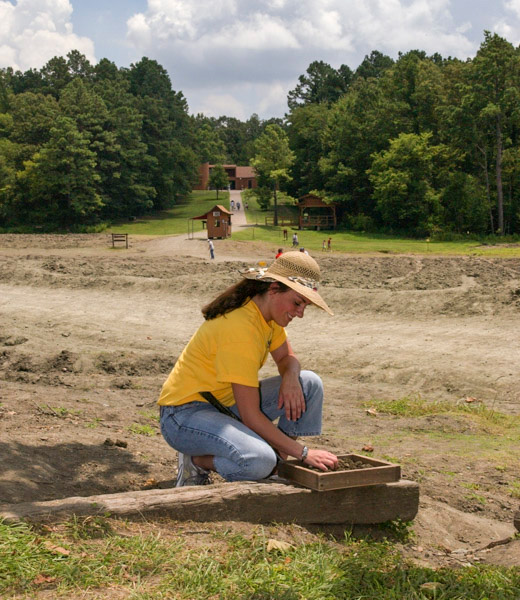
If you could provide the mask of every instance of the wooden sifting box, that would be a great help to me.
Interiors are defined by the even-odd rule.
[[[319,491],[326,491],[354,487],[375,485],[399,481],[401,474],[400,466],[389,462],[355,454],[338,455],[340,459],[360,460],[364,463],[372,465],[372,467],[343,470],[320,472],[310,469],[297,460],[291,460],[278,464],[278,476],[311,489]]]

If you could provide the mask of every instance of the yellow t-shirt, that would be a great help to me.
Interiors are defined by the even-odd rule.
[[[250,300],[245,305],[226,314],[204,322],[188,343],[163,386],[158,403],[162,405],[181,405],[195,400],[204,401],[198,392],[209,391],[226,407],[235,404],[231,384],[236,383],[253,387],[259,387],[258,372],[265,362],[269,353],[280,347],[287,338],[284,328],[272,321],[266,322],[254,301]]]

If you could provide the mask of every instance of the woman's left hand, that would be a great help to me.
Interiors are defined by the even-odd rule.
[[[279,394],[278,405],[279,409],[283,407],[285,408],[285,415],[288,420],[295,421],[300,418],[306,408],[305,401],[299,379],[297,375],[291,372],[286,372],[282,378]]]

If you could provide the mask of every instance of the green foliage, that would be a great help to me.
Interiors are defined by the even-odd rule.
[[[173,91],[166,71],[154,61],[145,59],[127,69],[119,69],[104,58],[94,68],[82,54],[73,50],[65,57],[54,57],[39,71],[15,72],[5,70],[0,78],[6,113],[0,113],[0,227],[18,230],[37,224],[40,230],[50,231],[54,229],[74,231],[96,228],[111,219],[142,215],[154,208],[169,208],[189,192],[197,177],[198,159],[193,149],[194,137],[183,94]]]
[[[391,140],[389,149],[374,156],[372,167],[369,171],[370,180],[374,188],[374,197],[383,219],[386,223],[399,229],[407,229],[420,235],[430,235],[440,223],[442,210],[441,199],[439,188],[445,170],[450,161],[449,149],[443,145],[434,146],[430,144],[432,134],[425,133],[420,135],[410,134],[400,134],[395,140]]]
[[[271,205],[272,192],[270,188],[263,186],[259,186],[256,188],[247,190],[244,192],[246,200],[250,201],[254,198],[257,204],[261,211],[268,211]]]
[[[278,225],[278,205],[277,192],[281,182],[290,180],[291,176],[289,170],[294,161],[294,154],[289,146],[289,141],[287,135],[279,125],[273,124],[267,126],[263,134],[256,140],[255,147],[256,152],[255,156],[251,161],[251,165],[254,167],[260,178],[259,187],[267,188],[269,184],[272,184],[274,204],[274,224]],[[264,202],[262,206],[267,206]]]
[[[229,180],[226,171],[222,165],[215,165],[211,170],[209,180],[210,189],[211,188],[215,189],[217,193],[217,199],[218,201],[219,190],[222,189],[227,188],[229,184]]]
[[[351,69],[346,65],[341,65],[339,69],[335,69],[328,64],[322,61],[314,61],[309,66],[305,75],[301,75],[298,80],[298,84],[294,90],[289,91],[287,102],[290,109],[294,109],[300,106],[308,104],[331,104],[338,100],[347,90],[353,75]]]
[[[324,63],[313,62],[289,96],[288,133],[295,160],[291,173],[294,179],[290,186],[291,192],[299,197],[314,188],[326,190],[335,198],[343,223],[356,228],[366,228],[356,220],[357,215],[370,219],[370,228],[382,231],[433,235],[448,232],[503,235],[520,232],[520,176],[517,172],[520,116],[520,50],[496,34],[485,32],[483,42],[475,58],[464,62],[417,50],[401,53],[396,61],[375,51],[366,57],[337,96],[326,91],[335,70]],[[407,135],[416,136],[416,141],[428,136],[428,147],[420,156],[408,148],[409,160],[402,163],[389,157],[396,152],[395,140],[404,140]]]

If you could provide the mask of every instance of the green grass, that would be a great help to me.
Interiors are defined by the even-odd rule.
[[[127,233],[131,235],[142,235],[151,236],[174,235],[188,233],[188,219],[205,213],[218,203],[229,209],[229,193],[220,191],[217,203],[216,191],[194,191],[186,199],[171,209],[157,213],[152,216],[142,217],[135,221],[113,225],[107,229],[107,233]],[[190,221],[190,231],[192,223],[195,232],[202,230],[202,221]]]
[[[427,415],[456,414],[472,417],[483,424],[492,425],[497,425],[504,429],[520,430],[520,417],[505,414],[487,406],[481,402],[475,402],[469,403],[462,400],[456,403],[447,401],[429,401],[419,397],[405,397],[393,400],[374,400],[364,403],[365,408],[375,408],[377,412],[402,417],[418,417]]]
[[[150,437],[157,435],[157,430],[153,427],[147,424],[134,423],[128,427],[128,431],[135,434]]]
[[[198,548],[191,538],[189,548],[182,530],[175,536],[175,522],[166,525],[170,535],[165,539],[155,534],[117,534],[107,520],[97,517],[69,523],[65,528],[36,529],[26,524],[9,525],[0,521],[0,592],[2,598],[35,598],[41,588],[54,597],[83,597],[83,592],[97,592],[96,597],[123,597],[133,600],[249,599],[254,600],[323,600],[344,599],[419,600],[433,597],[439,600],[473,599],[506,600],[519,598],[520,570],[497,567],[474,566],[455,570],[418,567],[407,563],[392,543],[346,538],[340,543],[314,537],[311,542],[293,544],[286,550],[270,550],[262,528],[255,528],[250,535],[209,533],[213,543]]]
[[[477,240],[467,240],[447,242],[436,241],[428,242],[424,240],[358,232],[334,231],[316,231],[289,229],[289,241],[283,241],[283,228],[263,225],[256,225],[244,230],[233,233],[233,239],[263,241],[287,249],[291,247],[291,237],[294,232],[298,234],[299,245],[304,247],[314,254],[322,253],[322,241],[331,237],[331,248],[333,252],[358,254],[363,253],[400,254],[488,256],[507,257],[520,257],[520,246],[505,245],[483,245]]]
[[[369,233],[342,231],[320,231],[300,230],[288,228],[289,240],[283,242],[283,227],[265,226],[265,216],[273,216],[273,210],[261,211],[254,198],[249,201],[249,208],[246,215],[250,227],[240,231],[233,232],[232,239],[247,241],[251,240],[268,242],[275,246],[287,249],[291,247],[291,237],[294,232],[298,233],[299,244],[315,254],[322,253],[322,240],[332,238],[332,252],[347,253],[415,254],[513,257],[520,256],[520,245],[501,243],[497,240],[492,240],[488,245],[476,240],[465,240],[445,242],[439,241],[428,242],[424,239],[416,239]],[[152,236],[188,234],[188,219],[205,213],[217,203],[215,191],[194,191],[187,198],[173,208],[135,221],[113,225],[106,230],[110,233],[128,233],[132,235],[141,235]],[[229,209],[229,193],[220,191],[218,202]],[[190,221],[196,231],[202,230],[202,223],[198,221]],[[281,212],[294,208],[281,206]]]

